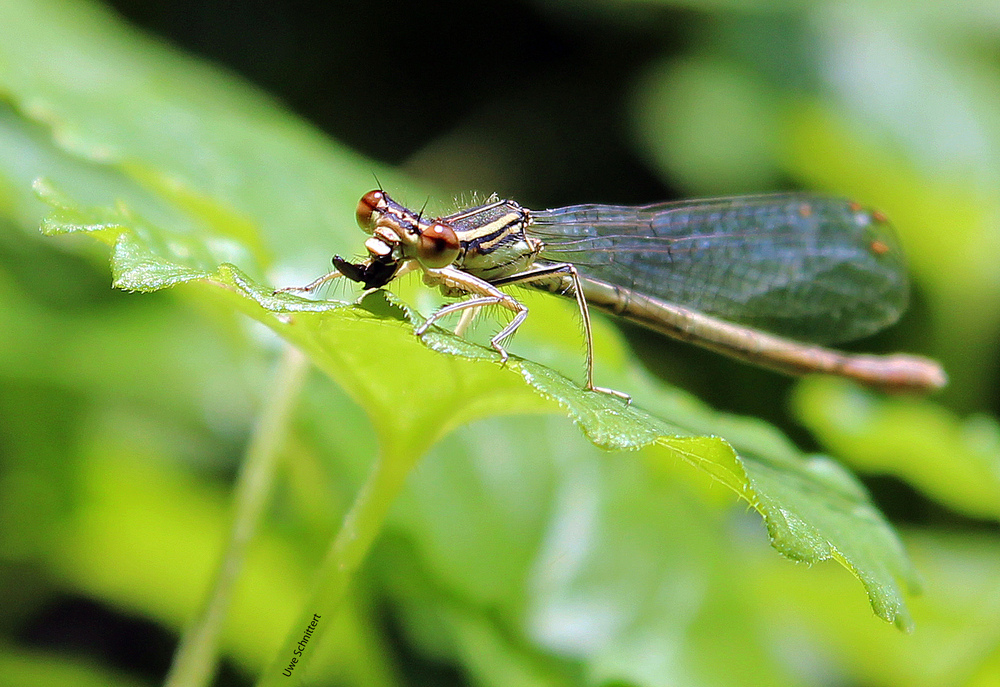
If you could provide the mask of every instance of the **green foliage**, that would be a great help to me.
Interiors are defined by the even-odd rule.
[[[1000,490],[1000,431],[994,418],[979,414],[962,421],[945,409],[923,399],[903,398],[880,401],[864,391],[827,380],[811,380],[799,387],[795,400],[796,409],[816,434],[842,458],[866,472],[898,476],[953,509],[973,517],[994,520],[1000,518],[1000,502],[996,498]],[[941,479],[942,466],[947,466],[947,479]]]
[[[379,635],[372,599],[391,604],[410,641],[425,655],[456,664],[482,684],[820,684],[823,675],[779,654],[827,643],[844,658],[837,673],[887,684],[912,676],[921,654],[857,606],[862,592],[838,566],[801,569],[764,551],[760,522],[733,510],[731,492],[761,515],[772,547],[796,563],[838,562],[860,579],[875,615],[907,630],[913,625],[903,592],[917,582],[900,540],[855,477],[828,456],[805,454],[765,421],[722,414],[654,378],[629,357],[608,324],[597,322],[598,382],[632,393],[634,405],[580,389],[581,343],[572,306],[538,294],[505,368],[490,348],[436,328],[419,340],[412,332],[435,303],[413,283],[393,291],[315,301],[273,293],[274,286],[303,282],[321,273],[328,254],[356,252],[361,236],[349,220],[374,168],[386,187],[418,196],[414,182],[338,146],[238,79],[143,37],[94,4],[48,0],[0,5],[0,258],[1,372],[11,384],[0,395],[11,447],[0,492],[5,511],[26,515],[0,529],[13,561],[45,571],[39,597],[68,589],[180,630],[199,608],[229,526],[227,499],[210,478],[239,447],[271,389],[265,369],[287,341],[329,378],[309,380],[281,452],[274,505],[242,564],[219,647],[245,670],[278,685],[305,616],[327,617],[296,678],[357,684],[404,683]],[[715,174],[727,158],[717,145],[697,160],[698,140],[713,130],[697,104],[742,106],[728,133],[739,141],[757,116],[768,117],[768,140],[748,147],[764,183],[780,172],[850,191],[870,177],[841,171],[827,142],[837,141],[882,180],[885,150],[842,131],[822,104],[782,98],[745,69],[696,58],[650,71],[634,117],[639,139],[664,142],[651,156],[697,191],[721,178],[745,179],[746,167]],[[886,400],[828,380],[809,380],[797,390],[796,411],[827,447],[862,470],[894,474],[939,503],[978,517],[996,519],[998,433],[992,419],[962,420],[930,401]],[[913,537],[932,580],[960,586],[964,564],[995,576],[994,538],[958,541],[936,534]],[[932,275],[929,227],[914,217],[914,263],[938,318],[972,328],[980,356],[993,330],[941,309],[960,295],[952,283]],[[62,684],[77,669],[5,649],[1,670],[41,671],[36,684]],[[81,296],[61,304],[53,282],[83,293],[110,253],[113,283],[118,289],[163,294]],[[924,603],[931,636],[959,642],[965,622],[936,595]],[[999,312],[985,262],[969,277],[990,321]],[[913,173],[885,191],[906,226]],[[858,638],[887,646],[884,662],[852,660],[865,648]],[[991,206],[968,193],[962,216],[986,217]],[[988,244],[985,228],[944,256]],[[680,102],[662,135],[663,102]]]

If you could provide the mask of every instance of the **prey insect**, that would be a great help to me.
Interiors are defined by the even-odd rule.
[[[936,362],[919,356],[850,354],[822,346],[867,336],[895,322],[907,306],[908,286],[902,252],[893,230],[881,214],[842,199],[799,193],[674,202],[640,206],[580,205],[534,212],[510,200],[498,200],[433,219],[400,205],[380,189],[364,194],[357,208],[357,223],[371,235],[364,243],[369,257],[355,263],[336,255],[333,271],[302,287],[286,287],[280,292],[308,292],[340,276],[377,290],[407,272],[420,271],[426,285],[438,287],[448,296],[469,296],[434,312],[414,331],[419,337],[444,316],[460,312],[459,334],[473,312],[488,306],[501,306],[514,316],[489,342],[505,363],[509,356],[502,343],[525,321],[529,308],[500,288],[511,285],[528,286],[574,298],[581,315],[586,346],[586,389],[629,398],[624,394],[595,386],[590,305],[678,339],[688,341],[741,360],[788,374],[824,373],[842,376],[881,389],[926,391],[945,385],[947,376]]]

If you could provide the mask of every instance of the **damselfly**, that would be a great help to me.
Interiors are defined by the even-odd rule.
[[[461,333],[475,310],[496,304],[512,312],[513,318],[490,342],[504,363],[509,357],[502,344],[527,318],[528,307],[499,288],[517,283],[574,298],[581,313],[586,344],[586,389],[610,392],[594,386],[590,305],[666,334],[754,364],[790,374],[818,372],[842,376],[888,390],[928,390],[945,385],[947,376],[936,362],[919,356],[849,354],[820,346],[863,337],[894,323],[907,306],[908,286],[902,252],[894,232],[883,215],[842,199],[797,193],[674,202],[641,206],[581,205],[534,212],[510,200],[496,200],[443,217],[426,217],[395,202],[381,189],[364,194],[357,208],[357,223],[372,235],[364,242],[369,256],[358,263],[334,256],[335,270],[306,286],[280,289],[285,292],[308,292],[339,276],[376,290],[409,271],[420,270],[427,285],[439,287],[448,296],[470,296],[433,312],[415,331],[418,336],[447,314],[464,313],[455,331]]]

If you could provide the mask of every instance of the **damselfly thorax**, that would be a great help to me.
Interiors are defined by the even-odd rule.
[[[490,342],[505,363],[509,356],[501,343],[523,323],[529,309],[499,287],[518,283],[574,298],[581,314],[587,347],[586,388],[628,397],[593,385],[593,354],[589,304],[671,336],[695,343],[742,360],[790,374],[817,372],[839,375],[888,390],[928,390],[942,386],[947,378],[934,360],[903,354],[885,356],[848,354],[817,345],[863,337],[893,323],[906,307],[908,287],[902,253],[894,232],[883,216],[845,200],[806,194],[781,194],[631,206],[583,205],[533,212],[510,200],[497,200],[443,217],[429,218],[392,200],[383,190],[368,192],[357,205],[357,222],[371,235],[365,242],[368,258],[356,263],[334,256],[334,271],[305,286],[280,289],[285,292],[310,291],[341,275],[370,289],[380,288],[406,272],[421,271],[425,283],[453,297],[469,297],[435,311],[415,332],[419,336],[444,316],[461,311],[459,334],[477,309],[497,304],[515,315]]]

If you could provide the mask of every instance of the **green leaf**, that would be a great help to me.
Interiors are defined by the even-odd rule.
[[[150,226],[126,227],[127,212],[108,219],[105,211],[72,210],[61,195],[51,200],[60,211],[45,222],[48,233],[73,232],[84,226],[109,240],[116,231],[113,271],[119,280],[128,275],[130,288],[151,290],[173,282],[202,278],[225,289],[240,309],[301,347],[367,409],[386,444],[407,445],[416,455],[456,427],[489,414],[546,410],[544,402],[516,381],[510,371],[519,371],[544,397],[558,402],[596,444],[606,449],[640,448],[656,443],[722,481],[764,515],[775,546],[789,557],[812,562],[833,557],[851,568],[867,587],[876,613],[905,627],[908,623],[896,577],[909,577],[905,559],[890,530],[849,475],[834,470],[828,461],[803,462],[795,450],[776,436],[761,439],[760,423],[729,423],[734,431],[725,433],[732,443],[754,445],[754,453],[742,448],[740,461],[722,440],[684,436],[691,433],[608,396],[586,392],[564,377],[528,360],[514,359],[507,370],[496,369],[494,351],[440,331],[426,338],[430,348],[452,355],[441,357],[416,341],[411,329],[421,321],[406,308],[407,321],[377,319],[369,310],[331,301],[314,302],[283,294],[275,295],[230,264],[219,264],[214,274],[195,269],[190,255],[208,255],[207,250],[181,250],[185,264],[181,264],[171,241],[163,240],[150,247],[137,238]],[[388,384],[379,373],[379,359],[358,348],[357,341],[379,340],[381,352],[408,369],[419,369],[438,381],[434,389],[434,403],[416,406],[402,418],[395,411],[400,397],[418,397],[427,390],[421,380],[407,375]],[[676,413],[687,426],[720,427],[701,411]],[[44,198],[51,197],[45,184],[38,187]]]
[[[811,563],[833,559],[851,569],[865,585],[873,608],[880,617],[893,620],[902,630],[913,627],[899,585],[903,584],[913,590],[917,589],[917,577],[898,538],[854,476],[834,461],[823,455],[804,456],[780,433],[760,422],[718,414],[705,418],[733,447],[732,460],[727,461],[717,454],[709,466],[699,465],[740,495],[763,515],[773,546],[791,559]],[[693,452],[682,457],[697,464],[704,460],[701,454]]]
[[[86,3],[36,2],[12,5],[0,25],[0,87],[15,107],[11,124],[45,132],[61,165],[38,170],[50,180],[36,185],[39,196],[53,208],[42,229],[49,235],[83,233],[111,246],[115,284],[128,290],[149,291],[185,284],[184,296],[242,312],[301,349],[367,411],[382,446],[411,462],[455,428],[483,418],[514,414],[562,412],[573,419],[596,445],[606,449],[641,449],[656,468],[673,471],[678,458],[729,487],[763,515],[774,546],[795,560],[816,561],[833,558],[848,566],[863,582],[877,614],[904,627],[908,622],[899,585],[912,577],[898,541],[856,482],[827,459],[805,457],[763,422],[720,417],[684,395],[659,386],[634,366],[619,362],[598,371],[637,398],[633,407],[601,394],[590,393],[537,360],[579,360],[579,341],[569,343],[561,332],[574,331],[572,308],[549,297],[531,303],[534,332],[526,331],[505,369],[491,349],[436,329],[418,341],[412,329],[422,321],[406,299],[375,295],[356,305],[342,300],[314,301],[272,292],[276,274],[314,275],[338,244],[346,254],[360,244],[356,229],[324,239],[327,227],[346,227],[371,165],[354,157],[240,81],[127,31],[100,8]],[[9,180],[24,180],[9,158],[1,163]],[[615,345],[607,332],[600,334],[599,357]],[[101,183],[87,186],[92,173]]]
[[[923,398],[884,398],[835,380],[815,379],[800,385],[794,397],[794,407],[799,418],[828,447],[857,468],[870,473],[895,475],[909,482],[927,495],[956,510],[977,518],[1000,519],[1000,427],[993,418],[978,414],[964,420]]]
[[[747,533],[733,531],[729,514],[704,498],[698,486],[676,477],[686,466],[667,473],[644,453],[609,456],[586,443],[564,419],[520,418],[515,426],[493,418],[446,437],[417,467],[392,524],[407,537],[379,555],[379,568],[404,611],[411,636],[432,655],[454,656],[483,684],[506,684],[506,670],[525,671],[544,684],[661,684],[672,682],[711,685],[736,684],[752,674],[756,684],[789,684],[771,662],[754,627],[757,610],[746,602],[745,581],[731,572],[742,567],[740,541]],[[512,668],[488,664],[500,646]],[[752,544],[768,551],[759,531]],[[565,665],[567,657],[579,662],[579,667]],[[747,524],[754,531],[753,516],[746,516]],[[407,542],[421,542],[409,553]]]
[[[909,635],[885,632],[885,627],[865,615],[860,600],[851,597],[839,570],[821,567],[805,571],[761,555],[745,565],[750,580],[760,585],[755,591],[776,624],[789,624],[815,639],[816,649],[840,674],[841,683],[929,686],[955,682],[956,676],[963,676],[960,685],[988,685],[997,683],[1000,674],[997,664],[999,600],[995,584],[1000,575],[1000,549],[996,537],[986,532],[915,531],[904,533],[904,540],[925,582],[925,592],[912,600],[913,613],[918,618],[917,631]],[[773,589],[780,588],[785,593],[775,596]]]
[[[852,570],[867,587],[875,613],[906,628],[910,624],[897,580],[913,581],[901,547],[856,480],[825,457],[805,460],[779,434],[765,430],[760,423],[703,417],[705,411],[667,414],[720,432],[739,448],[739,456],[720,439],[690,437],[686,431],[609,396],[586,392],[559,374],[527,360],[514,360],[509,367],[520,372],[543,396],[560,404],[595,444],[607,449],[636,449],[656,443],[668,450],[653,460],[683,459],[719,479],[763,514],[774,546],[789,558],[810,562],[834,558]],[[411,328],[421,322],[407,309],[407,321],[377,319],[367,310],[335,302],[314,302],[287,295],[274,295],[231,265],[223,264],[206,279],[240,298],[235,305],[303,348],[367,409],[386,444],[428,447],[457,426],[492,414],[545,410],[544,404],[520,385],[513,376],[489,363],[497,356],[492,350],[440,331],[427,338],[429,347],[454,357],[436,355],[414,339]],[[154,288],[188,274],[161,249],[145,248],[121,222],[121,216],[102,226],[101,212],[69,214],[63,198],[56,198],[62,219],[49,218],[46,225],[49,232],[99,227],[108,232],[121,228],[113,258],[114,274],[135,274],[148,281],[132,284],[132,288]],[[409,377],[386,384],[378,373],[379,360],[358,350],[356,341],[379,340],[382,353],[437,380],[433,403],[413,407],[404,419],[394,412],[400,397],[419,397],[427,390],[420,379]]]

